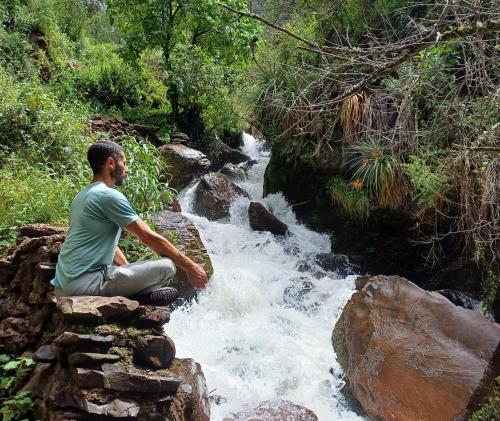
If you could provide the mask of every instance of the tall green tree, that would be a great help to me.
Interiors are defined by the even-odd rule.
[[[251,57],[251,43],[258,33],[258,23],[239,18],[221,7],[219,2],[212,0],[106,0],[114,24],[122,31],[125,47],[123,51],[126,56],[133,59],[138,57],[142,51],[149,49],[161,49],[165,68],[168,75],[167,84],[174,121],[179,118],[180,106],[190,102],[183,97],[173,65],[176,60],[174,56],[181,51],[185,54],[186,49],[192,48],[195,56],[204,57],[221,66],[226,67],[244,66]],[[236,8],[246,8],[246,2],[241,0],[227,0],[222,2]]]

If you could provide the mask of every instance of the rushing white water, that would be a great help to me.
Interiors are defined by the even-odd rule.
[[[334,354],[331,341],[332,330],[342,308],[354,290],[354,277],[340,279],[333,273],[319,273],[311,262],[313,255],[330,251],[329,236],[314,232],[298,223],[291,208],[281,194],[275,194],[262,198],[263,174],[269,159],[262,142],[245,133],[242,150],[258,162],[249,170],[247,179],[239,184],[249,193],[252,199],[260,201],[289,226],[290,235],[280,238],[270,233],[252,231],[249,225],[247,211],[249,199],[239,198],[231,205],[230,218],[214,222],[191,213],[191,203],[195,186],[188,188],[181,194],[180,201],[184,212],[196,225],[211,257],[214,268],[214,274],[205,290],[199,294],[198,302],[175,311],[166,330],[176,343],[178,357],[191,357],[201,363],[213,401],[211,406],[212,420],[221,421],[224,416],[250,405],[271,399],[286,399],[314,410],[321,421],[364,419],[346,409],[340,401],[341,371]],[[311,265],[308,271],[303,268],[305,262]]]

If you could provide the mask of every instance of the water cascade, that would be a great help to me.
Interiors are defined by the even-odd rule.
[[[239,198],[232,204],[229,218],[213,222],[190,212],[195,185],[186,188],[179,197],[183,211],[197,226],[213,262],[214,274],[205,290],[199,294],[197,301],[175,311],[166,331],[175,339],[178,357],[192,357],[202,364],[212,399],[212,420],[221,421],[227,415],[252,404],[271,399],[285,399],[307,407],[315,412],[321,421],[346,420],[362,420],[342,404],[340,390],[343,384],[340,368],[336,361],[331,342],[331,334],[335,322],[354,289],[354,275],[341,280],[334,272],[326,272],[315,265],[313,259],[316,254],[330,252],[329,236],[312,231],[298,223],[291,207],[280,193],[262,198],[263,175],[269,159],[269,153],[264,143],[245,133],[242,151],[258,162],[248,171],[247,179],[237,183],[250,194],[252,200],[261,202],[289,227],[290,235],[280,238],[268,232],[255,232],[250,228],[247,213],[249,198]]]

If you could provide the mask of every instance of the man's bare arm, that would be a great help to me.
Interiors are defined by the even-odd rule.
[[[115,251],[114,260],[113,258],[113,263],[119,266],[123,265],[128,264],[126,257],[119,247],[117,247]]]
[[[137,220],[124,228],[136,237],[141,242],[161,256],[168,257],[179,267],[186,272],[193,289],[198,289],[204,287],[208,280],[207,276],[202,266],[194,262],[186,256],[179,252],[171,242],[151,229],[148,224],[141,220]]]

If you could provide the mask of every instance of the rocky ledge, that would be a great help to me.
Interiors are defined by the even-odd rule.
[[[33,358],[37,363],[29,380],[19,391],[30,391],[34,401],[33,418],[52,421],[67,420],[99,420],[114,419],[206,421],[210,419],[208,397],[203,373],[199,364],[192,360],[175,358],[175,344],[163,329],[170,318],[169,308],[145,306],[123,297],[67,297],[56,300],[49,282],[54,273],[55,263],[65,235],[64,230],[42,225],[34,225],[22,229],[17,245],[8,256],[0,260],[0,353]]]

